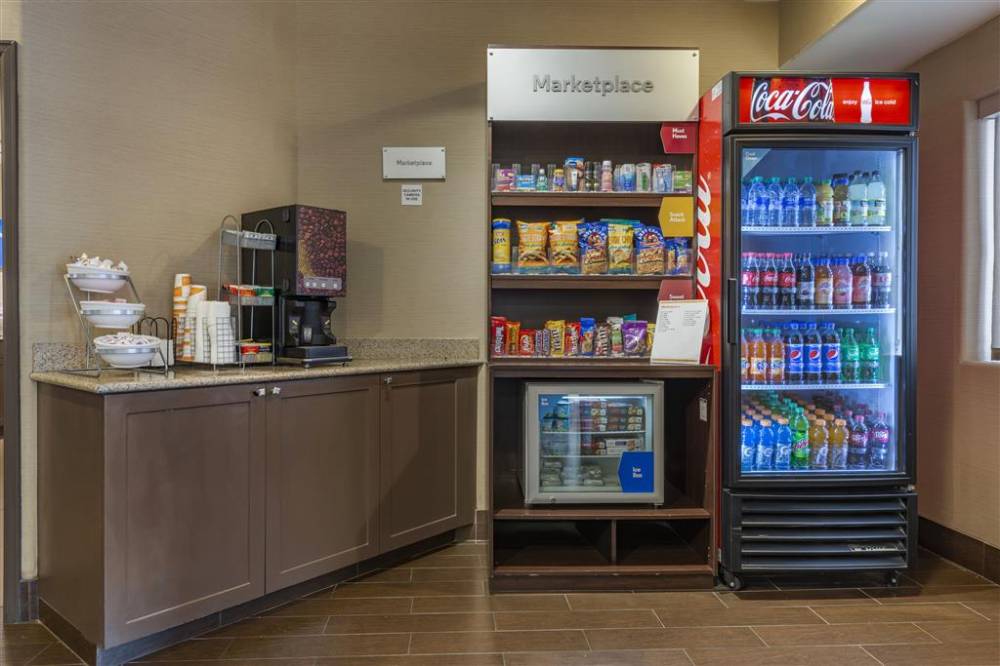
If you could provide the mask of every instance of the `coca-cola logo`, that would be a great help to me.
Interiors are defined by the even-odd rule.
[[[698,249],[696,274],[697,292],[702,299],[709,299],[708,290],[712,280],[711,271],[706,253],[711,246],[710,226],[711,222],[711,195],[708,183],[704,176],[699,174],[697,193],[697,234],[696,241]]]
[[[831,79],[754,79],[750,103],[750,122],[782,121],[787,122],[834,122],[833,86]]]

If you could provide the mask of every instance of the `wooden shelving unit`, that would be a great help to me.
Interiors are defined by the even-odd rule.
[[[712,445],[715,435],[716,373],[710,366],[652,365],[647,358],[566,358],[499,357],[489,360],[490,582],[493,590],[711,589],[715,570],[715,505],[716,461]],[[620,504],[525,506],[521,477],[524,462],[523,387],[527,381],[630,381],[644,379],[664,381],[664,454],[659,461],[666,491],[663,505]],[[490,314],[502,315],[535,329],[549,319],[610,316],[631,313],[648,320],[655,318],[657,292],[663,280],[694,280],[689,276],[527,275],[488,275]],[[660,123],[493,123],[489,127],[490,148],[486,163],[561,163],[567,154],[625,162],[671,162],[677,167],[696,170],[693,155],[663,155],[659,137]],[[534,220],[623,217],[655,226],[662,197],[692,194],[506,192],[489,194],[486,230],[493,217]]]

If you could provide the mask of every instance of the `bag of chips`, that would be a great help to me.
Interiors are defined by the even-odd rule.
[[[585,274],[605,274],[608,270],[608,244],[607,225],[602,222],[588,222],[578,226],[578,232],[581,261],[581,272]]]
[[[578,241],[578,227],[582,220],[573,220],[571,221],[556,221],[551,224],[549,232],[549,262],[551,273],[580,273],[580,247]]]
[[[583,356],[590,356],[594,355],[594,350],[596,326],[595,319],[588,317],[584,317],[580,319],[580,354]]]
[[[526,222],[518,220],[517,225],[519,242],[517,263],[518,271],[522,273],[547,273],[549,266],[548,257],[546,251],[549,224],[545,222]]]
[[[640,356],[645,355],[646,351],[647,325],[647,321],[625,321],[622,325],[624,348],[624,352],[626,356]]]
[[[658,227],[639,224],[635,226],[634,237],[635,242],[636,274],[641,275],[660,275],[664,273],[665,263],[665,241],[661,231]]]
[[[631,221],[608,222],[608,274],[628,274],[633,272],[632,259],[634,227]]]

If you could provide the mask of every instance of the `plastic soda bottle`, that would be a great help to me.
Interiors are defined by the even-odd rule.
[[[819,383],[822,378],[823,362],[821,337],[815,322],[810,322],[803,336],[804,366],[804,383]]]
[[[754,469],[756,455],[757,433],[750,419],[745,418],[741,420],[741,471],[746,472],[753,471]]]
[[[890,307],[891,298],[892,276],[892,272],[889,264],[887,252],[880,252],[877,259],[871,271],[871,304],[873,307],[882,308]]]
[[[799,309],[810,309],[814,306],[815,290],[815,273],[810,254],[806,253],[801,256],[796,265],[796,273],[795,277],[796,287],[796,293],[795,306]]]
[[[886,190],[879,171],[875,170],[871,174],[867,189],[868,202],[867,215],[867,224],[870,226],[882,226],[886,224],[887,217],[886,212]]]
[[[826,469],[828,466],[829,448],[830,444],[828,440],[830,435],[827,431],[826,423],[822,418],[814,417],[811,421],[808,433],[809,443],[809,457],[808,461],[810,469]]]
[[[807,176],[803,178],[803,183],[798,192],[798,225],[804,227],[811,227],[816,225],[817,199],[817,191],[812,178]]]
[[[758,300],[759,306],[763,308],[772,308],[776,307],[778,295],[778,269],[775,261],[775,257],[774,253],[765,253],[762,255],[764,260],[762,265],[760,265],[760,286]]]
[[[842,366],[841,361],[841,342],[834,323],[828,322],[823,326],[822,341],[822,379],[824,383],[840,383]]]
[[[884,470],[889,468],[890,446],[890,432],[884,413],[880,412],[876,414],[874,421],[869,429],[869,446],[868,469]]]
[[[850,216],[849,220],[851,226],[865,226],[868,222],[868,192],[867,183],[869,174],[855,171],[852,175],[848,189],[848,195],[850,202]]]
[[[756,453],[756,457],[754,466],[757,471],[762,471],[771,470],[773,467],[775,440],[775,433],[770,419],[762,419],[760,423]]]
[[[846,257],[838,257],[835,262],[832,272],[833,286],[833,307],[843,309],[850,308],[852,303],[853,287],[853,274],[849,265]]]
[[[808,469],[810,466],[810,452],[811,450],[809,432],[809,423],[804,413],[801,409],[796,409],[792,418],[790,425],[792,433],[791,469]]]
[[[853,422],[850,428],[847,463],[848,469],[865,469],[868,460],[869,448],[868,444],[869,432],[863,415],[858,414],[853,417]]]
[[[784,337],[785,359],[785,379],[790,384],[795,384],[802,383],[804,372],[803,342],[798,323],[792,321],[787,327]]]
[[[772,384],[784,384],[786,379],[785,350],[784,341],[779,329],[771,329],[767,342],[768,372],[768,381]]]
[[[833,226],[848,226],[850,221],[851,209],[851,204],[848,192],[848,179],[846,174],[845,173],[835,174],[832,182],[833,192],[833,203],[832,222]]]
[[[744,309],[752,309],[758,306],[760,286],[760,271],[756,253],[747,252],[743,254],[741,276],[742,304]]]
[[[782,255],[782,263],[778,272],[778,307],[784,309],[793,309],[796,307],[797,295],[797,288],[796,284],[797,270],[792,259],[792,253],[789,252]]]
[[[781,226],[790,227],[794,227],[799,226],[799,188],[796,182],[795,178],[789,178],[785,186],[782,191],[782,201]]]
[[[814,304],[816,309],[827,309],[832,308],[833,302],[833,273],[830,264],[830,259],[826,257],[822,257],[817,259],[815,267],[814,288]]]
[[[852,274],[852,306],[855,308],[869,308],[872,298],[872,288],[871,269],[865,255],[858,255],[855,259],[855,263],[851,266]]]
[[[741,330],[741,381],[745,384],[750,383],[750,345],[747,330]]]
[[[816,207],[815,226],[832,226],[834,215],[834,192],[831,179],[822,179],[816,189]]]
[[[781,222],[781,215],[783,196],[783,189],[780,182],[780,178],[772,176],[767,187],[768,201],[768,209],[767,226],[780,226]]]
[[[857,383],[860,378],[860,350],[852,328],[844,328],[841,334],[840,350],[841,352],[841,381],[844,383]]]
[[[769,206],[767,189],[762,177],[753,177],[751,181],[750,191],[748,192],[750,213],[750,226],[767,226],[768,212]]]
[[[868,328],[863,339],[859,342],[860,368],[860,378],[862,382],[869,383],[875,383],[879,381],[880,375],[880,350],[878,338],[874,328]]]
[[[845,419],[835,419],[833,428],[830,432],[829,441],[829,469],[842,470],[847,469],[848,447],[848,431]]]
[[[755,384],[766,384],[768,363],[767,352],[767,345],[762,336],[761,329],[753,329],[749,340],[750,354],[750,364],[749,371],[750,383]]]
[[[787,419],[778,417],[775,438],[774,470],[786,470],[790,469],[792,447],[793,445],[793,435],[788,423]]]
[[[750,200],[749,193],[751,185],[750,180],[745,177],[741,182],[741,187],[740,210],[741,211],[740,222],[741,226],[751,226],[750,217]]]

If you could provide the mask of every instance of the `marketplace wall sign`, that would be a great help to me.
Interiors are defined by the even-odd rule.
[[[493,121],[673,121],[696,119],[698,98],[699,51],[691,48],[588,49],[489,47],[487,51],[487,118]]]

